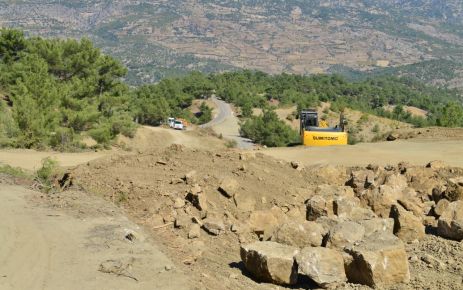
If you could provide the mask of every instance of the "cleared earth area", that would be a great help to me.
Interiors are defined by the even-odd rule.
[[[263,153],[270,156],[288,161],[300,161],[307,165],[328,164],[334,165],[357,166],[365,166],[369,164],[376,164],[381,165],[396,164],[403,161],[418,165],[423,165],[432,160],[443,160],[448,164],[454,166],[463,167],[463,141],[421,140],[406,140],[402,141],[357,144],[353,146],[345,146],[321,148],[296,147],[292,148],[278,148],[262,150]]]

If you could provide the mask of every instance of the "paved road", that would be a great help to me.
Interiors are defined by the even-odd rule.
[[[239,133],[239,120],[234,114],[229,104],[223,101],[216,98],[212,98],[212,100],[217,106],[218,114],[213,120],[208,123],[201,126],[203,128],[212,128],[216,133],[221,134],[224,138],[234,140],[237,142],[237,147],[241,149],[253,149],[254,145],[251,140],[241,137]]]

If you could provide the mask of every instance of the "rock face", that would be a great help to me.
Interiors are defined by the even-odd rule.
[[[310,246],[318,247],[322,245],[323,238],[326,233],[325,229],[320,225],[314,222],[306,221],[301,223],[295,222],[289,222],[282,225],[275,231],[273,238],[276,242],[288,245],[295,246],[302,248]]]
[[[305,274],[321,287],[326,288],[335,286],[347,280],[344,268],[344,260],[342,256],[338,251],[326,248],[318,247],[306,247],[295,257],[299,268],[299,271]]]
[[[352,261],[346,265],[346,272],[349,282],[363,284],[372,287],[376,287],[380,285],[389,285],[399,283],[407,283],[410,279],[410,275],[408,261],[408,257],[403,242],[392,234],[378,232],[359,243],[359,245],[347,248],[346,252],[352,256]]]
[[[297,278],[298,272],[295,257],[300,251],[295,247],[280,244],[273,242],[257,242],[241,247],[240,252],[241,258],[247,270],[259,281],[272,283],[280,285],[293,285],[297,283]]]
[[[402,240],[406,242],[410,242],[416,239],[420,240],[425,237],[425,227],[419,218],[415,216],[412,212],[406,211],[402,206],[398,205],[393,205],[391,209],[391,216],[394,220],[394,234],[398,236]]]
[[[438,221],[438,226],[437,231],[439,235],[445,238],[462,241],[463,239],[463,201],[457,201],[449,204],[447,208],[440,217]]]
[[[327,243],[327,247],[333,248],[337,248],[341,249],[347,246],[363,239],[365,232],[365,230],[363,226],[355,222],[351,222],[343,222],[336,225],[330,230]]]

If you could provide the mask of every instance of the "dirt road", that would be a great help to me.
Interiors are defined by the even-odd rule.
[[[52,209],[30,199],[41,194],[19,187],[0,183],[0,289],[5,290],[37,289],[50,290],[74,290],[87,289],[91,290],[138,289],[187,289],[187,283],[182,274],[178,272],[168,258],[154,246],[144,240],[143,232],[120,213],[117,208],[97,199],[77,194],[64,203],[72,208],[68,210]],[[134,233],[136,238],[132,242],[126,238],[127,233]],[[121,265],[123,270],[117,270]]]
[[[41,152],[33,150],[19,149],[13,150],[4,150],[0,151],[0,164],[8,164],[15,167],[19,167],[27,170],[34,171],[41,167],[41,161],[45,158],[50,157],[58,161],[61,166],[68,167],[73,166],[84,163],[99,158],[108,154],[110,152],[94,152],[72,153],[50,152]]]
[[[216,105],[218,109],[218,115],[210,122],[201,126],[205,128],[211,127],[217,134],[222,134],[223,138],[234,140],[237,142],[237,147],[241,149],[252,149],[254,146],[251,140],[241,137],[239,133],[239,120],[234,114],[229,104],[221,100],[215,99],[217,98],[212,98]]]
[[[359,166],[371,164],[385,165],[390,164],[396,164],[402,161],[406,161],[416,165],[424,165],[433,160],[442,160],[451,166],[463,167],[463,141],[413,140],[409,141],[384,142],[380,143],[364,143],[351,146],[323,147],[316,148],[312,147],[276,148],[262,150],[263,153],[273,157],[289,161],[300,161],[307,165],[313,165],[326,164],[350,166]]]

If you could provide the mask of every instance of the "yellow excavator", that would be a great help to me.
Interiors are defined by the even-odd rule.
[[[324,119],[319,121],[317,110],[313,109],[307,109],[300,112],[300,132],[302,144],[305,146],[323,146],[344,145],[348,145],[348,135],[345,131],[345,125],[348,123],[341,112],[339,124],[334,127],[329,127],[328,123]]]

